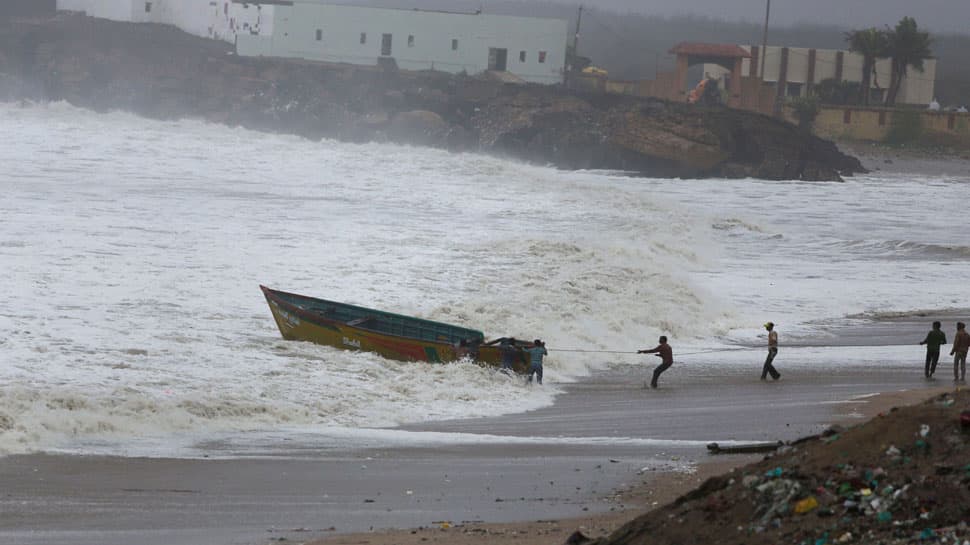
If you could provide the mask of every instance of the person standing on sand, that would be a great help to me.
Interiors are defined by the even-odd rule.
[[[941,322],[935,321],[932,325],[932,329],[927,335],[920,345],[926,345],[926,354],[924,374],[926,378],[932,378],[938,362],[940,353],[940,346],[947,344],[945,334],[941,329]]]
[[[780,373],[773,367],[773,361],[778,351],[778,335],[774,328],[773,322],[767,322],[764,326],[768,332],[768,355],[765,361],[761,377],[761,380],[766,380],[767,375],[770,374],[773,380],[778,380],[780,377]]]
[[[966,363],[968,352],[970,349],[970,334],[967,333],[965,323],[957,322],[957,330],[950,354],[954,356],[954,381],[965,381]]]
[[[531,383],[533,379],[533,374],[536,375],[537,382],[540,386],[542,383],[543,369],[543,357],[548,355],[545,345],[540,339],[535,339],[533,347],[524,350],[529,353],[531,358],[531,363],[529,371],[528,382]]]
[[[672,347],[667,342],[667,336],[660,336],[659,341],[659,345],[653,349],[647,350],[638,350],[638,354],[653,353],[660,357],[662,362],[658,367],[654,369],[652,379],[650,384],[652,388],[657,389],[659,376],[673,364]]]

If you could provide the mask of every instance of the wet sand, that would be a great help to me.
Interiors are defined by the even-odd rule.
[[[932,150],[920,148],[913,149],[904,147],[896,148],[881,143],[851,142],[839,142],[838,146],[843,152],[857,157],[866,169],[875,172],[900,173],[927,176],[949,175],[958,176],[970,176],[970,151],[957,152],[944,150]]]
[[[818,432],[834,422],[858,422],[889,407],[920,400],[952,384],[946,380],[925,381],[916,346],[911,347],[915,362],[862,367],[788,368],[798,349],[787,350],[776,361],[783,380],[760,382],[760,351],[753,354],[750,368],[676,365],[663,376],[659,390],[642,388],[652,366],[614,366],[565,388],[553,407],[507,417],[440,422],[404,427],[407,432],[460,432],[466,440],[421,447],[325,448],[286,444],[259,457],[229,459],[164,459],[33,455],[0,458],[0,543],[31,545],[70,543],[76,545],[223,545],[330,540],[325,543],[465,543],[459,539],[514,543],[560,543],[576,528],[591,536],[603,535],[650,506],[667,502],[711,476],[753,459],[709,455],[707,442],[789,440]],[[905,340],[923,331],[927,317],[917,315],[898,337]],[[858,335],[845,334],[847,344]],[[221,453],[213,443],[213,458]]]
[[[483,522],[506,523],[531,522],[529,533],[543,531],[551,537],[582,525],[595,536],[613,528],[623,517],[564,523],[539,522],[619,512],[656,501],[662,503],[699,480],[700,476],[674,474],[655,479],[666,470],[710,461],[736,463],[706,454],[705,443],[712,440],[788,440],[819,431],[834,420],[860,419],[873,402],[850,399],[860,395],[907,390],[919,397],[928,396],[927,384],[915,369],[844,369],[820,379],[809,371],[786,371],[781,381],[764,383],[749,375],[696,377],[672,369],[660,390],[644,390],[639,380],[631,383],[630,367],[620,367],[570,387],[554,407],[506,418],[445,422],[408,428],[417,431],[454,431],[501,436],[493,442],[425,448],[366,449],[306,454],[299,459],[288,457],[224,460],[190,460],[32,455],[7,457],[0,466],[0,482],[4,491],[0,504],[0,542],[29,545],[63,543],[188,545],[265,543],[282,538],[300,542],[332,535],[396,528],[463,527]],[[647,371],[633,367],[634,376]],[[531,442],[513,442],[526,436]]]

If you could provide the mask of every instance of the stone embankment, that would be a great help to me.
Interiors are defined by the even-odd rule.
[[[0,20],[0,100],[64,100],[78,106],[103,111],[119,109],[161,119],[191,117],[250,128],[349,141],[389,141],[498,154],[568,169],[615,169],[662,177],[750,177],[768,179],[836,180],[864,170],[859,161],[840,152],[834,145],[772,118],[725,108],[704,108],[649,99],[576,93],[560,87],[509,84],[487,78],[278,60],[236,57],[228,44],[193,37],[167,26],[119,23],[63,14],[52,18]]]

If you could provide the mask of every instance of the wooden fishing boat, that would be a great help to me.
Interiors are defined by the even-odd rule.
[[[465,341],[473,358],[479,362],[498,367],[502,360],[499,345],[486,343],[483,332],[448,324],[275,290],[260,285],[281,334],[285,339],[307,341],[343,349],[374,352],[389,359],[438,363],[458,360],[460,341]],[[521,351],[514,367],[515,372],[524,373],[527,368],[526,354]],[[532,346],[531,342],[515,341],[519,348]]]

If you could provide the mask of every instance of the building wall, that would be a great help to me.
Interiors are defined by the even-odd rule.
[[[63,11],[70,11],[84,13],[89,16],[118,21],[129,22],[133,22],[133,7],[135,3],[133,0],[57,0],[57,9]]]
[[[898,98],[898,102],[909,104],[928,104],[934,100],[935,96],[935,89],[936,59],[924,60],[924,71],[920,72],[911,67],[908,68],[907,75],[903,81]]]
[[[173,25],[186,32],[197,36],[221,40],[233,43],[237,33],[272,33],[272,5],[259,6],[251,3],[245,4],[228,0],[57,0],[57,9],[85,13],[90,16],[125,22],[152,23]]]
[[[885,140],[892,125],[893,118],[900,110],[889,108],[867,108],[823,107],[816,118],[814,125],[814,133],[824,138],[834,139],[859,140],[880,142]],[[919,111],[922,134],[931,138],[938,136],[962,139],[970,139],[970,114],[966,113],[923,111]],[[786,116],[794,122],[794,114],[787,110]]]
[[[332,5],[298,0],[291,6],[275,5],[272,36],[238,35],[237,50],[240,55],[251,56],[293,57],[313,60],[376,66],[382,56],[382,35],[391,34],[391,55],[400,68],[411,70],[431,69],[454,73],[466,72],[472,74],[486,71],[489,66],[489,48],[507,49],[507,71],[527,81],[541,83],[559,83],[563,81],[568,22],[562,20],[387,9]],[[544,52],[544,62],[540,62],[540,52]]]
[[[815,84],[827,79],[832,79],[836,77],[838,52],[837,50],[816,50],[816,61]]]
[[[152,1],[153,5],[150,14],[136,8],[135,12],[137,21],[173,25],[190,34],[234,43],[237,33],[272,33],[271,25],[273,5],[262,6],[248,3],[241,3],[225,0],[141,0],[141,4],[147,1]],[[267,21],[271,22],[267,25],[263,25]]]
[[[936,59],[927,59],[922,73],[910,67],[901,87],[897,102],[901,104],[928,105],[934,98],[936,67]],[[800,87],[793,85],[784,91],[787,96],[791,96],[790,90],[800,89],[799,95],[804,95],[808,78],[810,48],[789,48],[789,57],[787,75],[787,83],[802,84]],[[838,50],[824,49],[816,49],[814,83],[818,85],[822,80],[836,78]],[[843,50],[842,81],[861,82],[862,76],[863,57],[858,54]],[[764,82],[777,82],[779,78],[782,48],[778,46],[768,46],[765,57]],[[876,65],[876,72],[871,84],[873,89],[881,89],[885,92],[889,85],[892,71],[890,59],[878,59]],[[751,59],[744,59],[742,66],[743,75],[749,74]],[[742,46],[750,51],[752,46]]]

